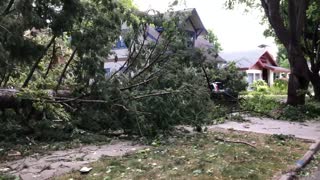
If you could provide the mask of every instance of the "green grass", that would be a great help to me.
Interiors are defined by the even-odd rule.
[[[310,176],[317,171],[319,171],[320,157],[320,152],[317,152],[314,156],[312,160],[311,160],[309,164],[300,171],[298,172],[297,177],[298,178],[308,177]]]
[[[222,133],[209,133],[203,134],[185,135],[171,139],[170,143],[152,147],[124,157],[107,157],[97,162],[90,165],[93,169],[88,175],[82,175],[75,171],[69,174],[55,178],[56,180],[83,179],[95,180],[106,179],[255,179],[271,179],[276,174],[287,170],[288,166],[294,164],[304,153],[308,148],[309,144],[290,138],[281,139],[276,136],[270,136],[247,133],[229,132],[228,134]],[[251,147],[243,144],[227,143],[215,140],[217,137],[236,141],[239,140],[255,144],[256,148]]]
[[[14,176],[10,175],[5,175],[0,173],[0,180],[18,180],[18,178]]]

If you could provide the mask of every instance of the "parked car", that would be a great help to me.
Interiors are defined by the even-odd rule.
[[[233,90],[229,88],[225,88],[223,83],[216,81],[218,82],[213,82],[210,84],[210,88],[212,93],[211,94],[213,99],[223,99],[231,101],[237,101],[238,97],[238,93],[234,92]]]
[[[212,92],[217,93],[225,92],[224,91],[224,87],[222,82],[214,82],[210,84],[210,89],[211,87]]]

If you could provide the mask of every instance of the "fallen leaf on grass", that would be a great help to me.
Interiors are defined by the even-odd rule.
[[[8,154],[9,157],[14,156],[21,156],[21,152],[17,151],[10,151]]]
[[[79,170],[81,173],[89,173],[92,169],[93,168],[83,167]]]
[[[194,170],[193,173],[194,175],[198,175],[202,173],[202,170],[198,169],[199,170]]]
[[[4,173],[10,171],[10,168],[0,168],[0,173]]]

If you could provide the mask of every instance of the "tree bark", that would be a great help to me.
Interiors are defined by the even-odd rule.
[[[316,101],[320,101],[320,77],[319,73],[320,67],[320,43],[318,44],[317,45],[318,38],[316,37],[314,37],[313,47],[315,48],[316,46],[316,51],[315,57],[313,54],[310,58],[311,66],[310,80],[313,86],[314,94],[314,98]],[[318,24],[317,27],[319,26]],[[316,34],[315,36],[317,36]]]
[[[8,109],[10,108],[15,109],[23,107],[25,104],[26,103],[22,103],[22,100],[26,102],[27,101],[32,101],[31,99],[25,98],[18,98],[17,95],[20,91],[15,89],[0,89],[0,109]],[[70,91],[62,90],[60,90],[56,92],[52,90],[47,90],[48,95],[53,98],[56,97],[62,98],[65,97],[70,97],[71,93]]]
[[[10,11],[10,10],[14,3],[14,0],[10,0],[6,8],[1,15],[3,16],[7,15]]]
[[[320,101],[320,77],[319,73],[315,72],[317,73],[311,73],[310,77],[310,81],[312,84],[314,92],[314,99],[318,101]]]
[[[306,60],[303,55],[300,51],[294,48],[291,48],[288,50],[289,54],[289,58],[291,69],[291,73],[289,78],[288,91],[287,104],[292,105],[301,105],[305,104],[305,96],[307,92],[310,77],[309,76],[309,69]]]
[[[55,89],[57,92],[59,88],[65,75],[66,71],[72,60],[73,60],[76,53],[78,49],[76,48],[75,48],[72,53],[68,61],[64,67],[63,71],[62,72],[58,81],[58,83]]]
[[[302,32],[304,31],[304,27],[306,16],[306,10],[308,5],[308,1],[304,0],[288,0],[289,32],[289,43],[287,49],[289,57],[289,61],[291,69],[291,72],[289,80],[287,104],[292,105],[305,105],[305,96],[307,92],[310,79],[310,71],[305,57],[302,48],[301,40],[302,36]]]
[[[289,14],[288,17],[289,25],[285,27],[285,21],[281,15],[280,0],[261,0],[261,4],[270,23],[275,32],[276,36],[285,47],[288,53],[291,72],[289,80],[287,104],[294,105],[301,105],[305,103],[305,96],[308,86],[310,79],[310,71],[308,67],[306,59],[302,50],[302,46],[300,41],[302,38],[306,16],[306,11],[309,4],[309,0],[288,0],[288,10]]]
[[[22,86],[22,88],[24,88],[28,86],[29,82],[31,79],[35,70],[36,70],[43,57],[44,57],[48,50],[55,40],[56,39],[56,35],[54,35],[51,39],[49,43],[48,43],[40,57],[39,57],[35,63],[32,67],[27,77]]]

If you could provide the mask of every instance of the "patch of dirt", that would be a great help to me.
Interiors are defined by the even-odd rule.
[[[70,150],[50,152],[46,155],[35,154],[31,156],[15,161],[0,164],[0,169],[5,170],[3,173],[14,175],[19,177],[23,180],[42,180],[61,175],[74,170],[78,170],[82,167],[90,163],[98,160],[104,156],[111,156],[109,157],[122,156],[146,148],[146,146],[135,144],[130,141],[115,141],[107,145],[99,146],[87,146]]]

